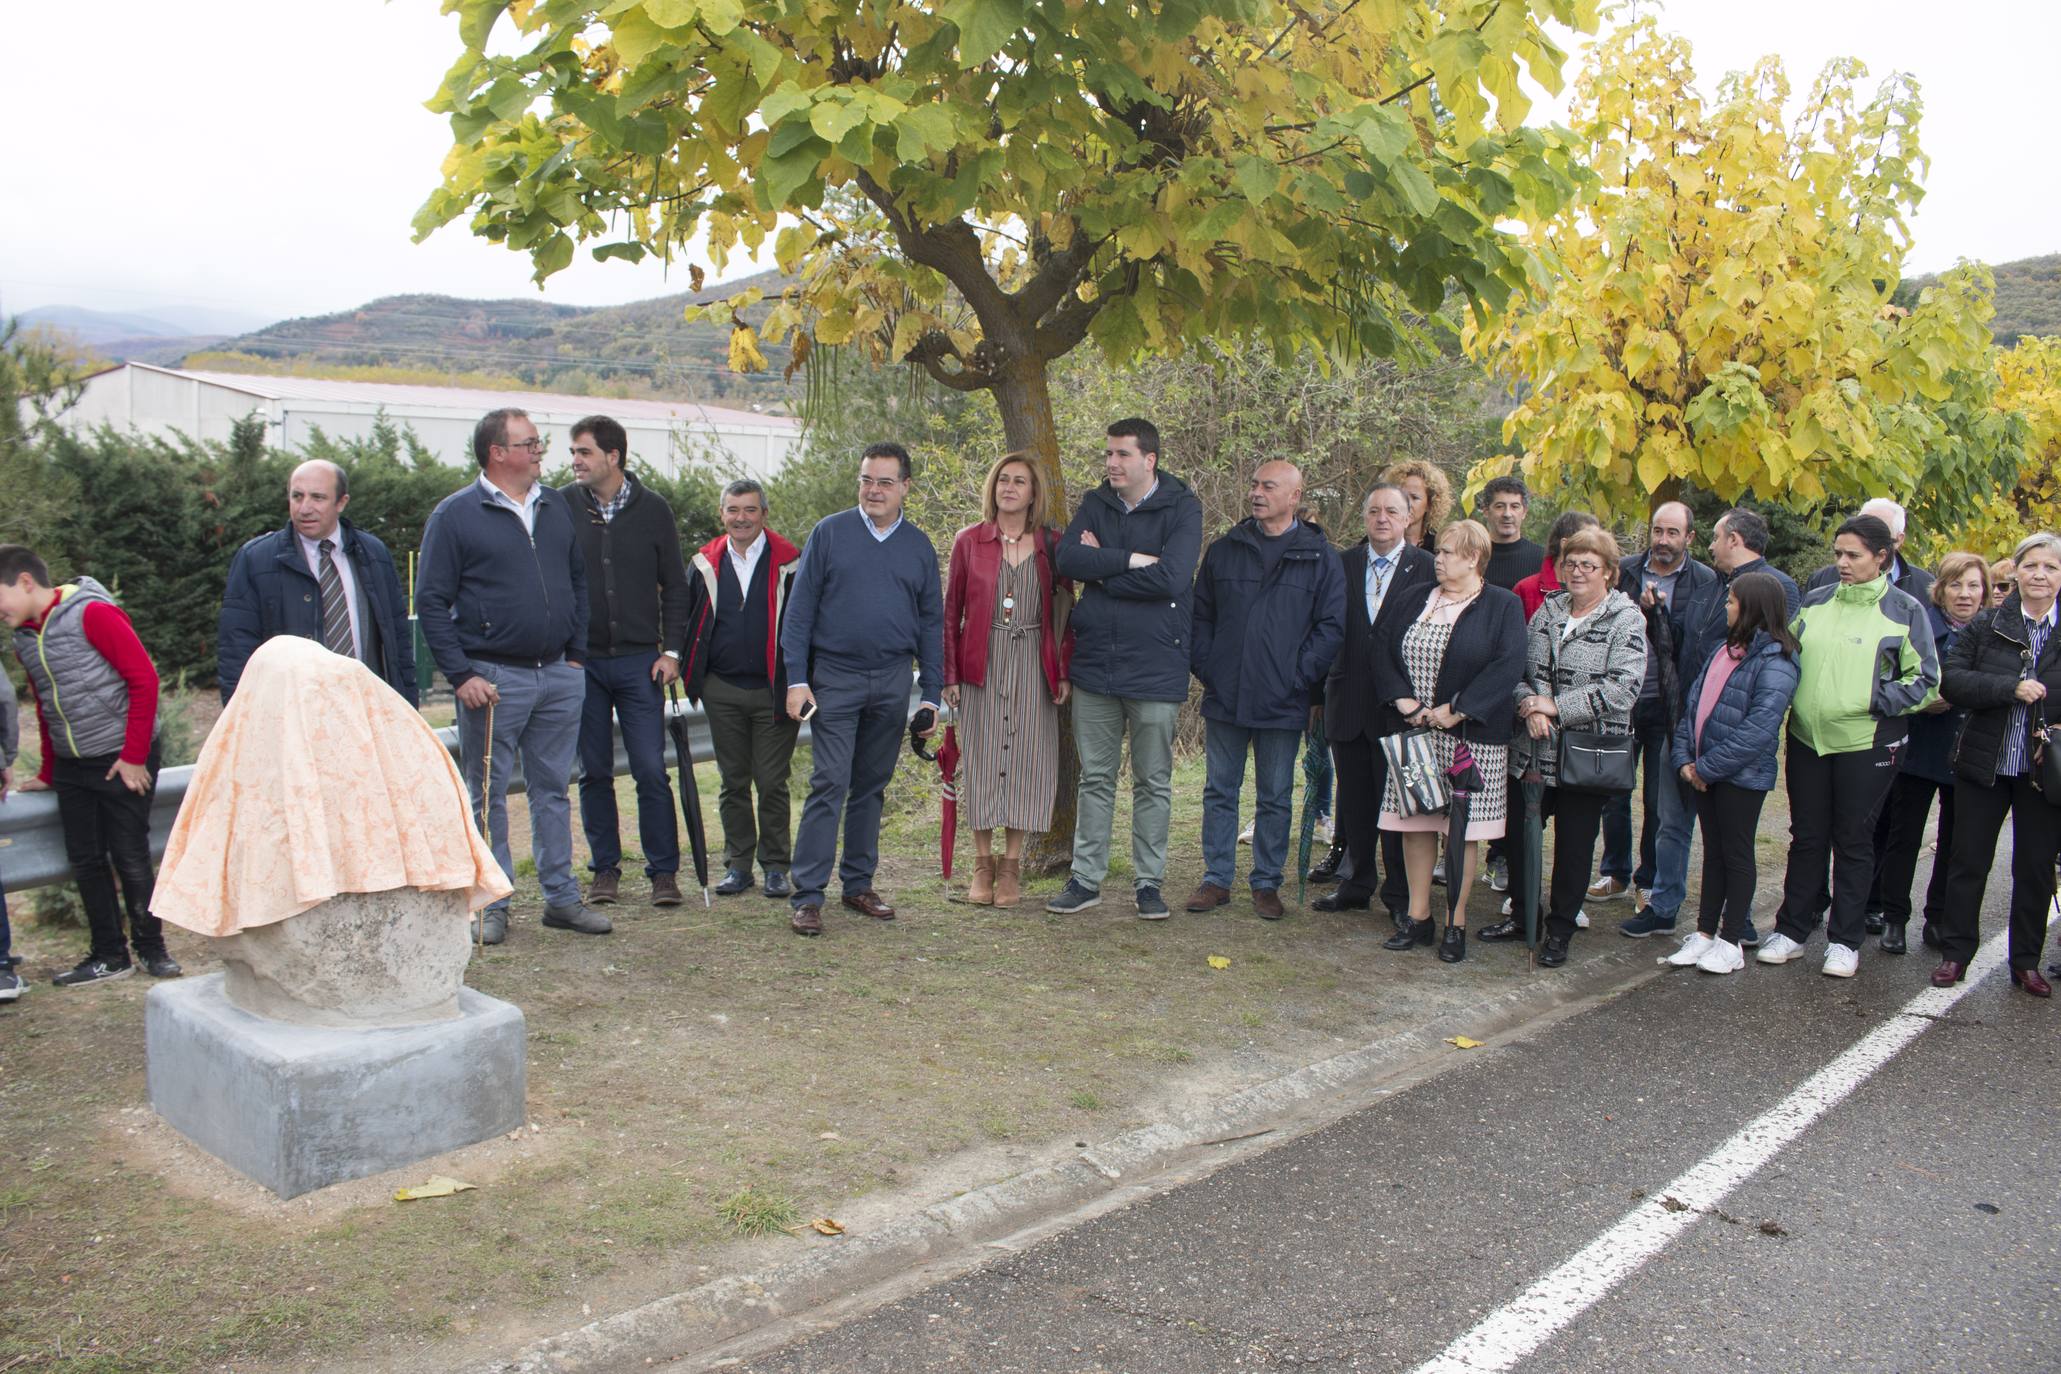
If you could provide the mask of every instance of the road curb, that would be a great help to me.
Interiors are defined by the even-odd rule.
[[[1068,1158],[977,1188],[862,1235],[853,1235],[761,1273],[724,1277],[533,1343],[512,1356],[464,1366],[459,1374],[591,1374],[673,1360],[698,1353],[889,1280],[946,1254],[986,1245],[1168,1169],[1192,1150],[1251,1137],[1327,1098],[1369,1088],[1443,1049],[1447,1036],[1463,1033],[1485,1041],[1573,1003],[1617,993],[1659,973],[1644,942],[1585,961],[1570,977],[1537,973],[1500,992],[1451,1008],[1428,1021],[1233,1093],[1208,1107],[1125,1132]]]

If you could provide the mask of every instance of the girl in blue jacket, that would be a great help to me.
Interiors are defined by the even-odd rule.
[[[1727,638],[1698,673],[1675,732],[1671,759],[1684,782],[1693,788],[1703,836],[1704,864],[1698,928],[1666,962],[1718,974],[1737,972],[1745,964],[1739,941],[1749,919],[1757,879],[1754,844],[1758,819],[1767,794],[1774,786],[1782,724],[1799,681],[1798,644],[1788,628],[1788,606],[1782,586],[1770,575],[1758,572],[1741,575],[1729,588],[1726,605]]]

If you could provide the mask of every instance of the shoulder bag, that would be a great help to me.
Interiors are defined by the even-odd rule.
[[[1562,729],[1558,731],[1556,787],[1573,793],[1628,794],[1637,786],[1637,765],[1634,735]],[[1549,670],[1557,696],[1558,679],[1557,664],[1559,641],[1556,637],[1551,646]]]
[[[1410,816],[1444,813],[1450,803],[1451,793],[1448,779],[1433,743],[1433,731],[1425,727],[1381,737],[1380,744],[1391,776],[1396,780],[1401,815]]]

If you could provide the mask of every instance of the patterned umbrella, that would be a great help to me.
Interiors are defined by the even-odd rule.
[[[956,776],[960,755],[955,726],[946,726],[942,744],[935,756],[942,782],[941,866],[944,879],[948,882],[952,876],[958,818],[958,789]]]
[[[1318,810],[1317,798],[1331,781],[1332,765],[1321,715],[1312,718],[1306,732],[1303,766],[1305,785],[1300,825],[1298,856],[1298,905],[1304,902],[1309,874]]]

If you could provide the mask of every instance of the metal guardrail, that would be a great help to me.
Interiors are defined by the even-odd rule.
[[[66,854],[56,800],[51,792],[10,792],[0,804],[0,878],[11,893],[71,881],[72,873]],[[161,770],[151,812],[151,848],[153,860],[161,858],[173,821],[185,797],[194,769],[190,764]],[[712,741],[704,712],[683,702],[667,708],[689,720],[691,745],[697,762],[712,759]],[[613,772],[618,777],[629,772],[626,750],[618,727],[615,734]],[[451,725],[435,732],[455,761],[458,755],[457,729]],[[514,793],[526,790],[519,759],[510,788]],[[798,743],[810,740],[809,724],[802,723]],[[665,744],[670,769],[672,749],[669,737]]]

